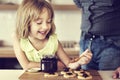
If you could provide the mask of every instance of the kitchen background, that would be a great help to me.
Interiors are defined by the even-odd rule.
[[[55,10],[55,20],[56,28],[56,32],[60,41],[74,41],[78,42],[79,41],[80,33],[80,26],[81,12],[78,10],[69,10],[65,9],[67,10]],[[0,10],[0,40],[3,40],[4,41],[4,45],[10,46],[12,45],[12,41],[13,41],[11,37],[12,34],[15,28],[16,10]],[[66,4],[67,5],[74,5],[73,1],[71,0],[52,0],[52,3],[60,5]],[[21,2],[21,0],[5,0],[0,0],[0,2],[4,4],[5,2],[6,1],[7,4],[7,2],[10,3],[15,3],[20,4]]]
[[[70,57],[77,56],[78,56],[79,52],[79,46],[80,32],[81,18],[81,14],[80,10],[76,7],[73,1],[74,0],[48,0],[55,6],[53,6],[55,10],[55,18],[56,32],[58,36],[58,39],[61,41],[64,48],[67,53],[69,53],[68,55],[72,56]],[[14,51],[12,47],[13,42],[12,37],[12,35],[15,29],[16,13],[17,8],[16,3],[18,5],[20,4],[22,0],[0,0],[0,69],[21,69],[21,68],[15,56]],[[3,40],[3,44],[2,42]]]

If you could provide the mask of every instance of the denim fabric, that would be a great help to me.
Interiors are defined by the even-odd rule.
[[[102,37],[98,37],[93,39],[91,46],[91,50],[93,54],[92,60],[91,60],[89,64],[85,65],[82,66],[83,69],[88,69],[103,70],[113,70],[120,66],[120,36],[108,37],[104,37],[104,36]],[[90,39],[88,38],[83,37],[85,36],[81,36],[80,45],[80,53],[81,53],[87,49],[89,45],[90,41]]]

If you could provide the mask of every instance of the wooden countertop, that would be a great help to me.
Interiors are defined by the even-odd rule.
[[[0,79],[3,80],[21,80],[19,78],[24,72],[24,70],[0,70]],[[112,75],[113,71],[98,71],[102,78],[102,80],[120,80],[120,79],[112,79]],[[36,73],[32,74],[35,75],[35,74]],[[8,75],[9,75],[9,76],[8,77]],[[7,76],[7,77],[6,78],[6,76]]]
[[[0,47],[0,58],[15,58],[15,56],[14,52],[13,47]],[[68,55],[73,57],[74,56],[79,56],[79,49],[71,48],[64,48],[64,49],[67,53]]]

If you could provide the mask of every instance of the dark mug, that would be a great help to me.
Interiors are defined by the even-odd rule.
[[[57,58],[51,55],[47,55],[43,57],[41,61],[41,71],[51,73],[53,73],[57,71],[57,60],[58,62]]]

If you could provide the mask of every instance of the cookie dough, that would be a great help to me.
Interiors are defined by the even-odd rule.
[[[64,78],[69,78],[76,77],[76,74],[71,72],[68,72],[62,76],[64,76]]]
[[[77,75],[78,79],[79,79],[92,80],[92,77],[89,72],[85,71],[78,73],[78,77]]]
[[[64,68],[62,72],[61,70],[61,74],[66,74],[67,72],[71,72],[73,71],[69,68]]]
[[[44,73],[44,77],[54,77],[58,76],[58,73]]]

